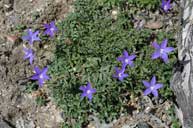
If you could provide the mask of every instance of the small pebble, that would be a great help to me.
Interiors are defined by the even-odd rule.
[[[144,122],[140,122],[137,124],[137,128],[150,128],[148,124]]]

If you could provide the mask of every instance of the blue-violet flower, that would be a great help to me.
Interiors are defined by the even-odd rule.
[[[123,73],[125,72],[125,67],[123,65],[121,69],[120,69],[117,67],[115,67],[115,72],[117,73],[113,75],[113,77],[119,79],[117,80],[123,81],[124,78],[129,76],[128,75],[128,74]]]
[[[161,8],[166,12],[169,12],[167,11],[171,9],[171,5],[170,4],[171,0],[166,1],[168,0],[162,0]]]
[[[39,37],[38,38],[39,31],[38,30],[33,33],[31,29],[28,29],[27,31],[27,35],[23,36],[22,37],[23,40],[25,41],[29,41],[29,44],[32,45],[33,45],[33,42],[36,41],[41,41]]]
[[[55,32],[59,31],[58,30],[56,26],[55,27],[55,22],[53,21],[49,24],[45,24],[44,27],[46,29],[44,33],[46,35],[50,35],[48,36],[53,37]]]
[[[23,47],[24,54],[25,54],[23,58],[24,60],[29,59],[30,64],[32,65],[34,58],[33,50],[32,49],[24,48]]]
[[[122,56],[117,58],[118,61],[122,62],[122,65],[125,67],[128,65],[132,67],[134,66],[133,59],[137,58],[136,57],[136,55],[131,55],[129,56],[127,51],[125,50],[124,49],[123,54]]]
[[[96,89],[95,89],[91,87],[91,83],[87,82],[87,86],[80,86],[80,88],[78,88],[84,92],[81,94],[81,98],[87,97],[91,103],[93,93],[96,93]]]
[[[51,78],[46,74],[48,70],[48,67],[44,67],[41,71],[37,66],[34,68],[35,74],[30,78],[33,80],[38,80],[39,87],[42,87],[45,82],[45,80],[49,80]]]
[[[174,48],[172,47],[167,47],[168,40],[166,38],[161,44],[160,46],[157,42],[153,42],[152,44],[155,49],[156,49],[154,53],[153,53],[151,58],[153,59],[157,59],[157,58],[161,57],[166,64],[168,61],[168,53],[172,52],[173,50],[174,52]]]
[[[147,95],[151,93],[156,97],[158,97],[158,91],[157,90],[163,87],[163,84],[158,83],[157,85],[156,82],[156,78],[157,77],[153,76],[150,82],[148,82],[144,80],[142,81],[144,85],[147,89],[144,91],[144,95]]]

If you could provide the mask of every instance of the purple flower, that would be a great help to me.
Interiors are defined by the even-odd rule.
[[[162,6],[161,4],[162,9],[166,12],[168,12],[169,9],[171,9],[171,5],[170,4],[171,0],[166,1],[168,0],[162,0]]]
[[[161,57],[166,64],[168,61],[168,53],[174,51],[174,48],[172,47],[166,47],[168,42],[168,40],[166,39],[160,44],[162,45],[157,44],[157,42],[153,42],[153,44],[152,44],[155,49],[156,49],[154,53],[153,53],[151,58],[153,59],[157,59],[157,58]]]
[[[25,41],[29,41],[29,44],[32,45],[33,45],[33,42],[36,41],[41,41],[39,37],[38,38],[39,31],[38,30],[33,33],[31,29],[28,29],[27,31],[27,35],[23,36],[22,37],[23,40]]]
[[[127,76],[129,75],[124,73],[125,69],[124,65],[123,67],[122,65],[122,69],[120,69],[116,67],[115,68],[116,74],[113,75],[113,77],[119,79],[120,81],[124,81],[122,80],[126,77],[129,77]]]
[[[84,92],[81,94],[81,98],[87,97],[91,103],[92,98],[92,94],[96,92],[96,89],[92,88],[90,83],[88,82],[87,81],[87,86],[80,86],[80,88],[78,88]]]
[[[122,56],[117,58],[118,61],[122,62],[122,65],[125,67],[128,65],[132,67],[134,66],[133,61],[134,58],[135,60],[136,56],[137,55],[131,55],[129,56],[127,51],[125,50],[124,49],[123,54]]]
[[[158,91],[157,90],[163,87],[163,84],[158,84],[160,83],[156,84],[156,78],[157,77],[153,76],[150,82],[148,82],[144,80],[142,81],[144,85],[147,89],[144,91],[144,95],[147,95],[151,93],[156,97],[158,96]]]
[[[48,70],[48,68],[46,67],[41,70],[36,66],[34,69],[35,73],[31,78],[33,80],[38,80],[39,86],[40,87],[42,87],[45,82],[45,80],[49,80],[51,78],[46,74]]]
[[[49,24],[45,24],[44,26],[46,30],[45,30],[44,34],[46,35],[50,35],[50,37],[53,37],[55,32],[59,31],[58,30],[56,26],[55,27],[55,22],[53,21]]]
[[[34,55],[32,49],[23,48],[23,50],[25,54],[23,58],[24,60],[29,59],[30,64],[32,65],[32,63],[34,59]]]

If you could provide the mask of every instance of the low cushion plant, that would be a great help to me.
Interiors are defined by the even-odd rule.
[[[154,60],[151,59],[153,53],[156,52],[154,46],[155,42],[151,38],[152,34],[156,35],[157,42],[162,42],[164,39],[168,39],[168,47],[175,47],[175,44],[172,33],[167,33],[163,30],[155,31],[148,29],[135,30],[133,23],[133,17],[136,13],[132,11],[132,7],[128,9],[123,8],[119,6],[128,6],[128,4],[123,4],[124,1],[118,1],[118,3],[113,6],[110,4],[99,4],[98,2],[91,0],[76,0],[74,7],[74,12],[69,14],[66,19],[58,23],[58,36],[55,40],[56,45],[55,58],[51,65],[49,67],[49,74],[51,78],[49,82],[49,86],[52,92],[55,102],[62,108],[65,121],[64,127],[82,127],[82,125],[87,124],[89,116],[93,115],[101,119],[101,121],[109,122],[123,114],[127,114],[127,105],[130,95],[140,96],[144,95],[143,92],[146,88],[151,89],[150,85],[141,80],[150,80],[153,76],[157,78],[157,83],[161,83],[159,86],[155,83],[156,89],[149,91],[146,95],[152,92],[154,95],[158,96],[158,94],[151,91],[159,91],[159,98],[166,99],[170,99],[173,95],[169,85],[169,81],[172,74],[172,68],[176,59],[175,52],[171,52],[166,64],[159,57],[164,58],[158,48],[159,56]],[[90,89],[94,89],[92,97],[88,98],[93,100],[89,100],[86,98],[80,98],[86,96],[88,90],[83,89],[82,85],[86,85],[88,83],[93,87]],[[123,51],[127,51],[128,57],[134,55],[130,59],[129,66],[123,66],[123,58],[121,59]],[[117,17],[115,20],[112,15],[112,10],[114,10],[116,5]],[[124,73],[124,79],[120,78],[117,72]],[[119,67],[115,72],[115,67]],[[117,80],[112,76],[116,76]],[[126,96],[123,94],[130,94]],[[156,43],[156,46],[160,45]]]

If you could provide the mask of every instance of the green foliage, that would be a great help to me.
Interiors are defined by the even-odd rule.
[[[97,0],[97,3],[101,5],[107,4],[110,5],[116,5],[122,0]]]
[[[22,31],[26,29],[26,26],[22,24],[17,24],[14,29],[19,31],[24,32]]]
[[[32,93],[32,92],[37,90],[38,89],[38,85],[34,82],[28,82],[26,86],[25,91],[27,93]]]
[[[140,7],[150,9],[156,9],[154,8],[159,7],[160,3],[161,0],[135,0],[136,4]],[[131,1],[133,0],[128,0]]]
[[[129,98],[122,95],[128,92],[137,95],[142,92],[145,88],[142,83],[142,80],[151,80],[152,75],[156,75],[159,82],[164,84],[164,88],[160,91],[162,98],[170,98],[172,94],[169,86],[169,82],[172,71],[172,66],[176,59],[174,54],[169,55],[170,63],[165,65],[160,59],[151,61],[150,57],[154,50],[150,45],[152,30],[145,29],[137,30],[133,28],[132,19],[133,12],[129,10],[120,10],[116,20],[112,18],[111,14],[112,6],[97,4],[97,2],[92,0],[77,0],[75,3],[75,12],[70,14],[67,18],[58,25],[60,31],[59,36],[56,40],[57,46],[55,54],[55,59],[49,68],[49,74],[51,75],[52,79],[49,84],[55,101],[63,110],[66,122],[64,127],[78,127],[87,122],[89,115],[94,115],[107,122],[111,121],[119,116],[123,113],[127,114],[127,108],[125,107],[129,99]],[[130,75],[122,83],[112,78],[115,66],[120,66],[121,64],[115,60],[116,58],[121,55],[125,48],[129,53],[129,54],[136,53],[137,57],[135,61],[135,67],[131,68],[128,67],[126,71]],[[80,97],[81,92],[78,88],[82,85],[86,85],[87,81],[91,82],[93,87],[97,89],[97,93],[93,95],[93,99],[90,104],[86,98],[81,100]],[[165,38],[169,38],[169,46],[174,46],[174,41],[171,33],[160,32],[156,32],[158,42],[161,42]]]
[[[25,91],[27,93],[31,93],[38,90],[39,87],[37,83],[33,82],[28,82],[26,86]],[[38,96],[37,96],[35,100],[37,105],[39,106],[43,106],[46,105],[47,101],[48,102],[46,98],[46,96],[42,95]]]
[[[145,8],[150,10],[158,8],[161,3],[160,1],[162,0],[97,0],[97,3],[101,5],[107,4],[108,5],[113,6],[120,5],[124,3],[125,7],[127,5],[131,6],[130,5],[140,8]]]
[[[171,128],[181,128],[180,122],[179,121],[176,117],[175,112],[175,108],[173,105],[168,111],[168,115],[171,117],[172,121]]]
[[[36,98],[36,102],[38,106],[42,106],[46,105],[47,102],[45,97],[43,96],[39,96]]]

